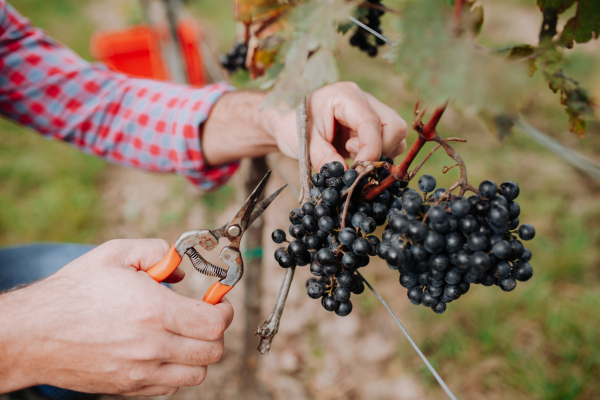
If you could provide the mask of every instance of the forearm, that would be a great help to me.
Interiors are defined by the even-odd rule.
[[[22,289],[0,295],[0,394],[9,392],[31,386],[38,383],[35,379],[37,375],[28,357],[29,350],[34,344],[28,342],[27,333],[32,327],[28,327],[35,319],[28,296],[27,289]]]
[[[242,158],[263,156],[271,152],[278,151],[277,143],[273,135],[276,126],[284,116],[280,111],[273,108],[260,108],[266,94],[258,92],[241,91],[224,94],[215,104],[202,128],[201,134],[202,146],[206,162],[210,165],[218,165],[235,161]]]

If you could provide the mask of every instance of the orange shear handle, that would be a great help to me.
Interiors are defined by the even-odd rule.
[[[179,265],[181,263],[182,259],[175,248],[175,245],[172,245],[170,249],[163,259],[147,271],[147,274],[153,279],[158,282],[162,282],[163,281],[172,274]]]
[[[208,303],[214,305],[218,304],[221,300],[233,287],[233,286],[224,285],[217,281],[209,288],[202,300]]]

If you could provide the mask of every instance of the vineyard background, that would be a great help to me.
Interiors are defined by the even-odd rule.
[[[450,107],[440,124],[441,137],[460,136],[469,142],[455,145],[468,166],[470,182],[515,180],[521,187],[522,222],[534,224],[538,233],[529,246],[534,254],[534,278],[510,293],[475,287],[457,304],[450,304],[445,315],[436,315],[424,307],[412,307],[397,280],[397,274],[374,259],[364,274],[384,296],[455,394],[462,399],[591,399],[600,397],[600,333],[597,328],[600,318],[600,185],[575,171],[518,131],[501,147],[480,121]],[[52,143],[3,119],[0,123],[0,245],[37,241],[64,241],[96,243],[118,237],[161,237],[172,242],[183,229],[218,226],[244,198],[241,174],[217,192],[205,194],[190,186],[183,178],[123,169],[80,153],[61,143]],[[304,282],[310,275],[307,268],[299,268],[271,355],[260,359],[259,377],[275,399],[436,399],[445,396],[382,307],[369,292],[357,297],[356,312],[343,319],[324,312],[318,303],[305,297]],[[89,39],[94,30],[121,27],[140,19],[138,3],[125,0],[101,0],[47,2],[42,0],[12,0],[15,8],[89,60]],[[353,81],[410,120],[416,96],[405,91],[402,80],[384,59],[371,59],[347,44],[348,37],[339,36],[340,79]],[[509,0],[502,2],[482,1],[487,17],[479,40],[492,48],[513,43],[536,43],[542,18],[533,1]],[[525,109],[526,118],[533,125],[594,160],[600,161],[600,126],[592,122],[584,139],[569,133],[565,111],[536,74],[535,101]],[[246,398],[232,385],[222,385],[227,376],[239,374],[241,341],[244,337],[241,289],[229,296],[236,309],[236,320],[226,335],[226,353],[221,363],[209,369],[208,379],[198,388],[180,390],[176,399],[213,399]],[[195,0],[188,5],[202,25],[209,46],[217,55],[227,50],[233,42],[236,30],[231,1]],[[267,237],[274,228],[287,227],[287,213],[297,202],[289,192],[268,211],[265,220],[265,266],[263,315],[268,316],[284,272],[270,256],[275,247]],[[600,56],[600,41],[574,46],[566,71],[600,99]],[[193,272],[190,264],[184,264],[189,276],[175,290],[198,298],[212,281]],[[437,175],[449,160],[439,152],[420,171]],[[382,18],[384,33],[394,41],[400,31],[393,14]],[[297,163],[277,157],[287,175],[297,180]],[[452,184],[458,172],[452,170],[439,185]],[[244,86],[248,79],[240,75],[233,81]],[[384,3],[392,8],[400,2],[388,0]],[[275,178],[267,192],[282,182]]]

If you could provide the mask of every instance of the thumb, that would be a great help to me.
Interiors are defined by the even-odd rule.
[[[319,134],[313,134],[310,141],[309,148],[311,164],[318,172],[324,164],[334,161],[340,161],[346,170],[348,167],[345,160],[336,150],[334,146]]]
[[[164,258],[169,251],[171,246],[165,241],[161,239],[131,239],[122,241],[127,248],[127,256],[124,263],[126,267],[132,267],[141,271],[147,271]],[[185,275],[184,271],[179,267],[164,281],[168,283],[176,283],[182,280]]]

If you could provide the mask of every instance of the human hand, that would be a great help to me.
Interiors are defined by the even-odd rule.
[[[392,158],[402,153],[406,148],[407,124],[394,110],[379,101],[372,95],[363,91],[354,82],[340,82],[321,88],[307,95],[307,107],[310,142],[309,148],[311,164],[318,171],[326,163],[337,160],[347,167],[344,159],[348,157],[363,161],[379,161],[381,154]],[[283,116],[281,120],[271,124],[271,131],[280,151],[292,158],[298,159],[298,146],[295,111]]]
[[[48,384],[84,392],[153,396],[175,393],[179,387],[198,385],[205,379],[208,366],[219,361],[224,351],[223,334],[233,319],[233,309],[227,300],[214,306],[201,301],[184,297],[154,281],[144,272],[162,259],[170,247],[165,241],[154,239],[137,240],[117,240],[106,243],[74,261],[49,278],[27,287],[0,296],[0,354],[0,393],[38,384]]]
[[[337,160],[346,166],[345,158],[349,157],[364,161],[379,161],[381,154],[390,157],[395,157],[406,149],[407,124],[395,111],[358,87],[354,82],[340,82],[321,88],[307,95],[307,111],[309,119],[310,157],[312,166],[318,170],[326,163]],[[202,145],[206,163],[216,165],[237,160],[244,157],[257,157],[273,152],[280,151],[290,157],[298,160],[298,145],[295,110],[284,111],[271,107],[260,108],[266,95],[263,93],[239,91],[225,94],[220,98],[211,111],[203,128]]]

